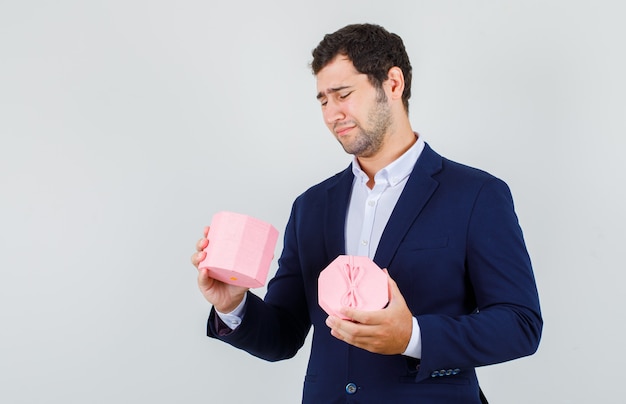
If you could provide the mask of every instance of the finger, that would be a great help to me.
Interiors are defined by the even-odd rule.
[[[191,257],[191,261],[193,265],[197,268],[200,262],[202,262],[206,257],[206,252],[202,251],[201,251],[194,253]]]
[[[208,237],[208,233],[210,228],[209,226],[205,226],[203,230],[204,238],[207,238]]]
[[[367,349],[376,337],[376,334],[372,334],[373,328],[367,325],[352,322],[348,320],[343,320],[336,317],[328,317],[325,323],[329,326],[331,335],[336,338],[349,344],[366,349]]]
[[[350,322],[333,316],[329,316],[326,320],[326,324],[331,330],[331,335],[332,335],[339,339],[346,341],[351,334],[349,329],[351,324]]]
[[[198,251],[202,251],[207,247],[209,242],[207,238],[202,238],[200,239],[199,239],[196,245],[196,250]]]
[[[381,310],[365,311],[345,307],[340,309],[340,313],[344,316],[350,319],[351,322],[366,325],[376,325],[381,323],[381,321],[385,314],[381,308]]]

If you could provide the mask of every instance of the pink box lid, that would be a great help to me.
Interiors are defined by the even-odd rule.
[[[247,215],[231,212],[223,211],[217,213],[213,216],[208,235],[209,243],[204,250],[207,254],[204,260],[200,262],[198,268],[207,268],[211,277],[226,283],[251,288],[261,287],[265,284],[269,270],[278,236],[278,231],[270,224]]]
[[[346,318],[338,313],[341,307],[349,307],[361,310],[378,310],[384,308],[389,300],[388,277],[370,258],[362,256],[356,256],[340,255],[321,272],[318,279],[318,295],[319,305],[330,315]]]

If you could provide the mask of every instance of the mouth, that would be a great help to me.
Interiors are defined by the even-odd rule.
[[[356,126],[342,126],[344,127],[334,128],[334,131],[337,136],[338,137],[342,137],[348,134],[348,132],[352,130]]]

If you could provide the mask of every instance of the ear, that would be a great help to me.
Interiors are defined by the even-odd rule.
[[[404,89],[405,84],[404,80],[404,76],[402,71],[399,67],[395,66],[390,68],[388,72],[387,84],[391,92],[391,99],[401,99]]]

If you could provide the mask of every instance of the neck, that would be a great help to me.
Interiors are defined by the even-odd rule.
[[[387,134],[381,147],[374,155],[365,157],[361,156],[357,156],[358,161],[361,168],[367,175],[369,179],[367,185],[371,190],[375,184],[374,179],[375,175],[382,169],[397,159],[402,155],[416,142],[417,137],[408,124],[403,130],[391,132]]]

